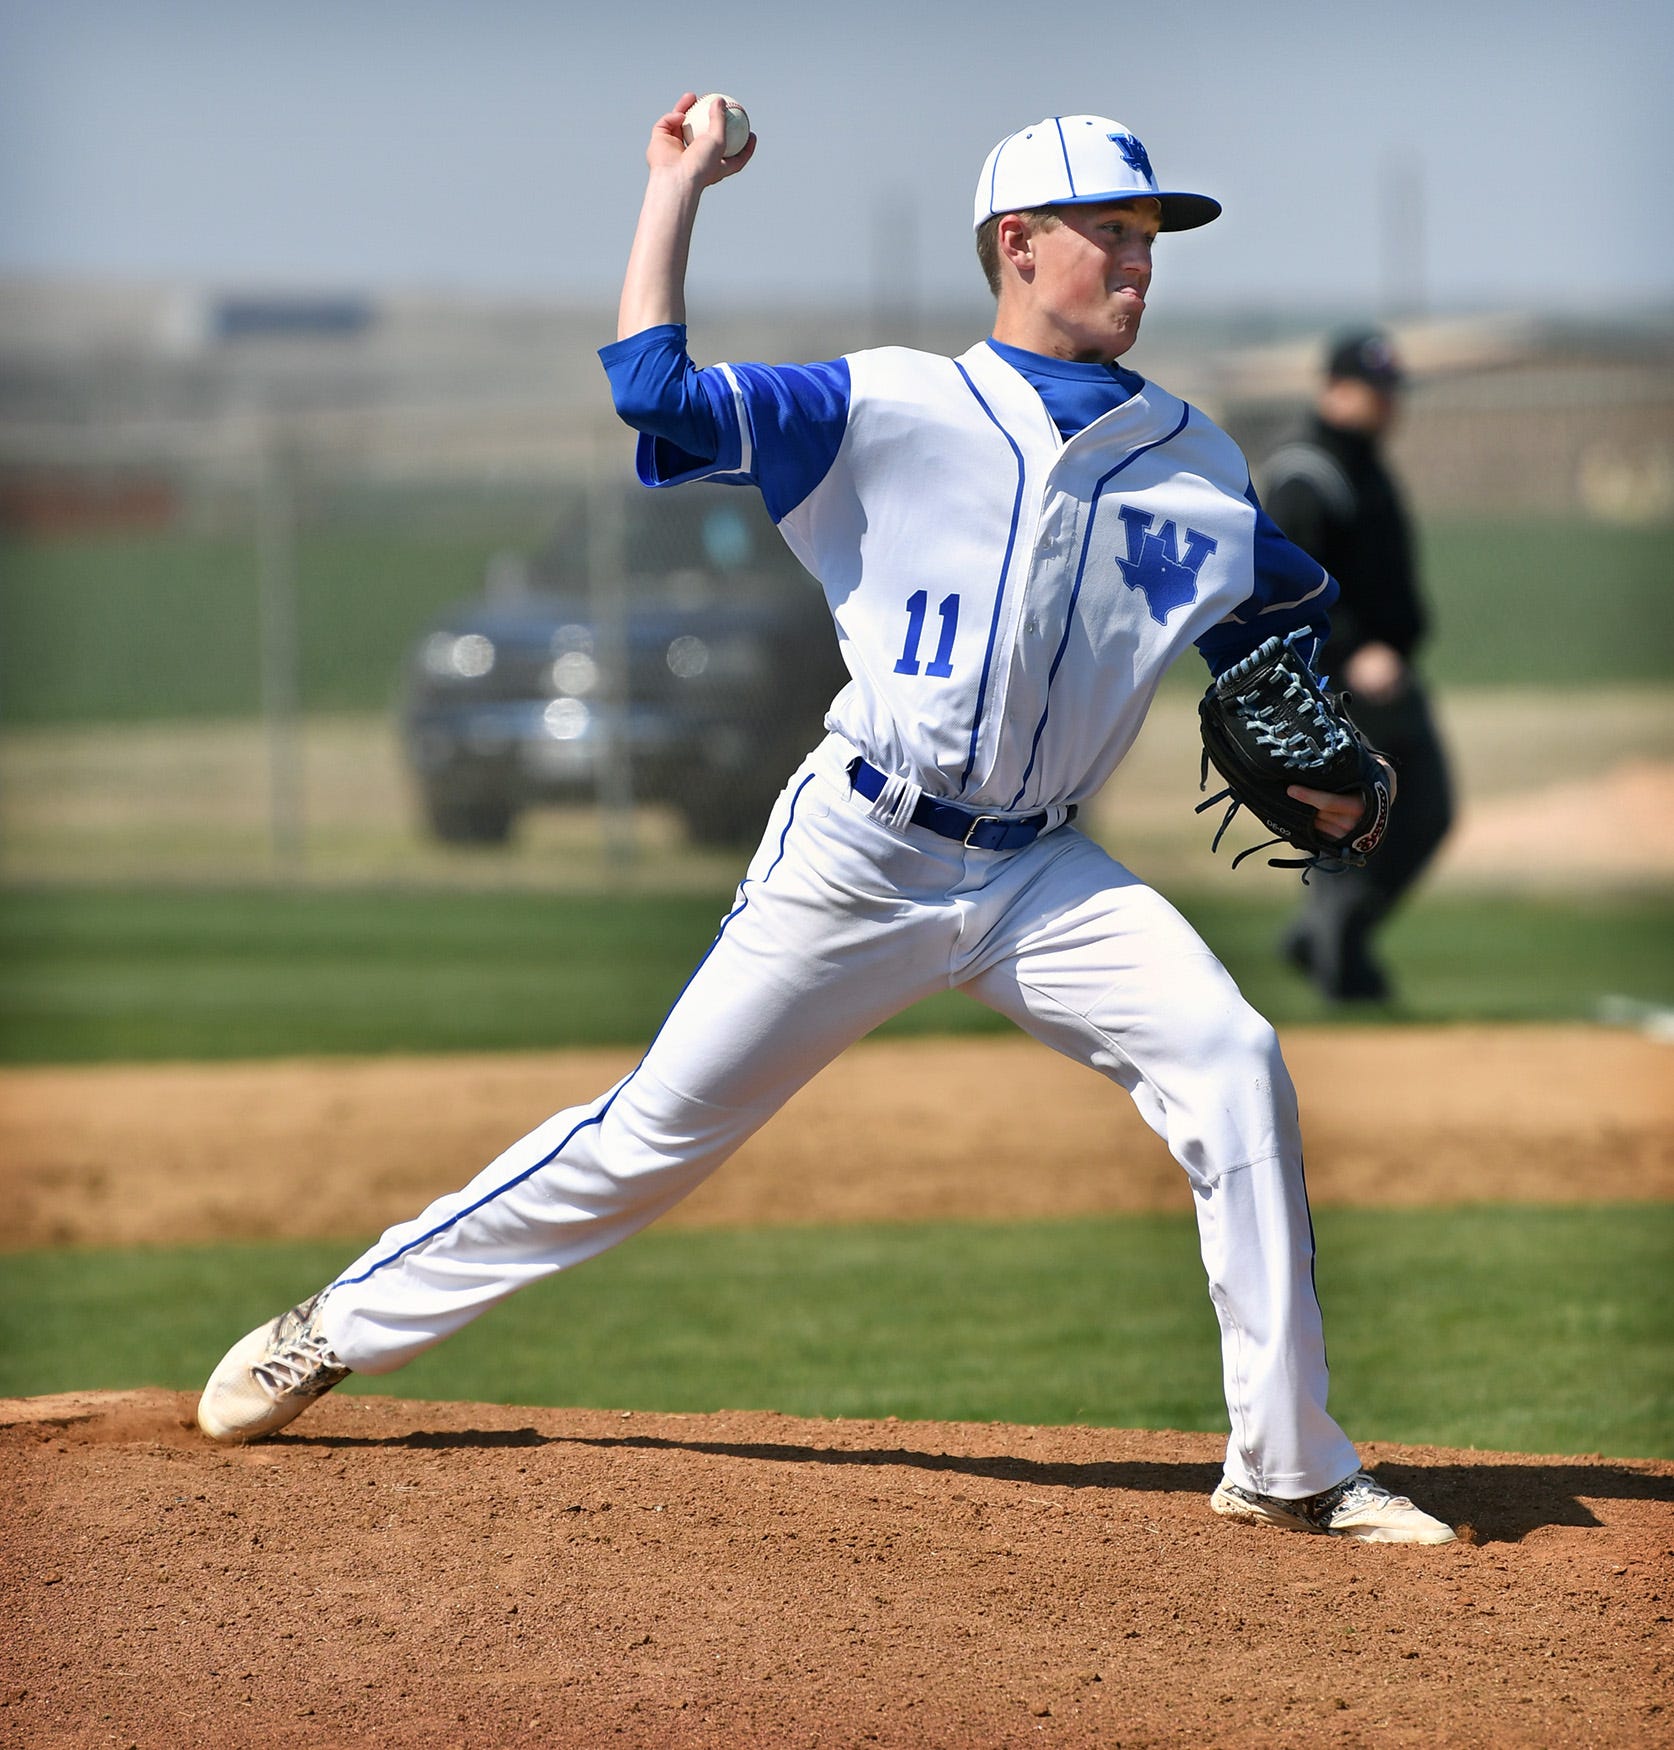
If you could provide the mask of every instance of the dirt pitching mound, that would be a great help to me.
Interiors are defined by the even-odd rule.
[[[1367,1444],[1366,1461],[1431,1510],[1471,1528],[1468,1542],[1439,1549],[1382,1548],[1233,1526],[1208,1513],[1221,1442],[1209,1435],[423,1404],[334,1394],[275,1442],[216,1449],[195,1431],[190,1396],[151,1391],[0,1402],[0,1745],[400,1749],[507,1746],[780,1747],[1668,1745],[1674,1463],[1540,1458]],[[0,1184],[12,1246],[355,1233],[407,1216],[556,1107],[592,1096],[632,1065],[623,1053],[10,1072],[0,1075]],[[1025,1041],[863,1046],[822,1075],[677,1217],[708,1224],[1035,1215],[1185,1205],[1184,1179],[1117,1090]],[[1285,1041],[1302,1093],[1316,1202],[1669,1197],[1674,1191],[1667,1046],[1588,1029],[1302,1030]],[[998,1085],[1022,1091],[997,1115],[975,1094]]]
[[[1469,1529],[1467,1542],[1436,1549],[1376,1547],[1231,1525],[1208,1513],[1220,1445],[1214,1436],[1084,1429],[807,1420],[756,1413],[683,1416],[435,1404],[333,1396],[271,1444],[220,1450],[196,1434],[189,1396],[147,1391],[0,1402],[8,1628],[0,1658],[0,1742],[23,1745],[380,1746],[930,1746],[1667,1744],[1672,1465],[1369,1446],[1364,1455],[1387,1481]]]

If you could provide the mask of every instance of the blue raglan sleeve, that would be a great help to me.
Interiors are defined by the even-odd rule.
[[[1195,641],[1212,673],[1218,676],[1270,638],[1305,631],[1299,648],[1312,665],[1331,627],[1329,612],[1338,595],[1338,585],[1321,566],[1287,538],[1261,506],[1253,485],[1244,494],[1257,513],[1254,534],[1254,584],[1251,595],[1233,612]]]
[[[758,487],[775,523],[796,507],[830,470],[847,426],[850,376],[846,360],[808,365],[737,364],[698,369],[689,358],[684,325],[665,324],[600,349],[619,417],[640,433],[635,465],[641,482],[655,487],[702,479]]]

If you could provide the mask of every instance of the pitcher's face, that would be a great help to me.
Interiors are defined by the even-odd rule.
[[[1160,227],[1161,207],[1154,198],[1144,198],[1055,208],[1059,223],[1034,229],[1029,239],[1034,271],[1023,275],[1027,298],[1043,332],[1057,336],[1057,344],[1048,349],[1056,356],[1095,362],[1110,362],[1125,353],[1137,338],[1152,274],[1152,251]]]

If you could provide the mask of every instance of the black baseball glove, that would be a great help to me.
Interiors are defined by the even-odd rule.
[[[1394,789],[1391,773],[1346,714],[1339,698],[1327,692],[1293,641],[1308,634],[1293,634],[1291,640],[1272,638],[1213,682],[1198,706],[1204,747],[1200,788],[1206,788],[1211,762],[1227,787],[1198,806],[1199,813],[1224,801],[1230,803],[1211,844],[1214,851],[1240,806],[1250,810],[1276,837],[1240,852],[1233,863],[1282,841],[1308,854],[1298,859],[1269,858],[1273,866],[1290,868],[1335,870],[1363,865],[1385,835]],[[1361,815],[1341,840],[1320,833],[1314,808],[1287,795],[1290,784],[1359,796]]]

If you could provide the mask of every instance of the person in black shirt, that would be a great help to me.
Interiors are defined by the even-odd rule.
[[[1380,450],[1397,414],[1404,373],[1388,336],[1372,330],[1342,336],[1330,349],[1324,381],[1306,429],[1271,455],[1263,474],[1262,504],[1281,529],[1337,579],[1341,592],[1319,669],[1349,695],[1350,716],[1398,770],[1398,797],[1385,841],[1364,868],[1313,879],[1282,943],[1282,954],[1334,1002],[1388,1001],[1391,981],[1372,951],[1372,936],[1421,872],[1449,830],[1453,813],[1449,767],[1413,658],[1429,627],[1417,576],[1411,525],[1396,483]]]

